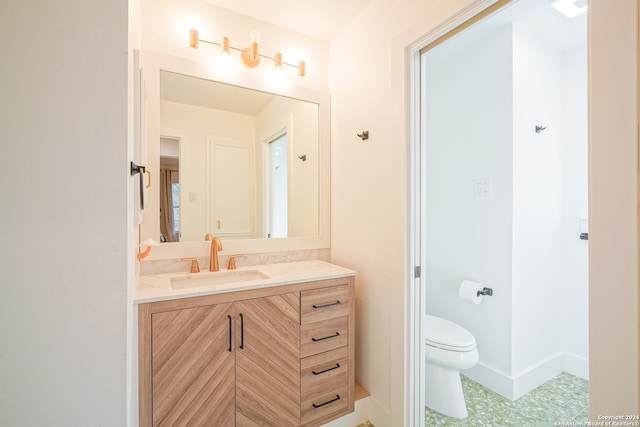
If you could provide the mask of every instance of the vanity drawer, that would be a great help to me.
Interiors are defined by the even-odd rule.
[[[348,386],[346,383],[337,389],[327,390],[322,392],[312,397],[302,398],[301,411],[301,424],[306,425],[314,421],[330,415],[342,412],[346,413],[349,405]]]
[[[348,347],[343,347],[338,349],[319,354],[302,359],[301,364],[301,380],[302,400],[314,399],[317,396],[325,392],[330,392],[338,390],[348,384],[349,376],[349,362]]]
[[[349,285],[342,285],[328,288],[306,291],[301,292],[301,324],[306,324],[348,315],[350,307],[350,289]]]
[[[322,322],[314,323],[302,326],[301,331],[301,356],[302,358],[346,346],[348,343],[348,316],[344,316],[339,318],[327,320]]]

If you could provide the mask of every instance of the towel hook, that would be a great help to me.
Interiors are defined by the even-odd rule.
[[[361,138],[364,141],[368,139],[369,139],[369,131],[363,131],[362,134],[357,134],[357,136]]]
[[[536,125],[535,128],[535,132],[539,134],[543,131],[547,129],[547,127],[545,126],[540,125]]]

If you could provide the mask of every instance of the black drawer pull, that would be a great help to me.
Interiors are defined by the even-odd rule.
[[[232,339],[233,331],[232,322],[232,318],[229,314],[228,316],[229,324],[229,344],[228,351],[231,352],[232,352]]]
[[[239,315],[241,323],[241,338],[240,349],[244,349],[244,320],[243,315],[241,312]]]
[[[336,363],[336,366],[320,371],[319,372],[313,371],[311,372],[315,375],[319,375],[330,371],[333,370],[340,368],[340,364],[338,363]]]
[[[338,301],[331,303],[320,305],[313,305],[311,306],[315,309],[320,309],[329,307],[342,304],[341,303],[338,299]]]
[[[316,342],[332,338],[340,336],[339,332],[337,332],[333,335],[328,336],[321,338],[312,338],[311,337],[312,341]]]
[[[336,395],[336,398],[333,399],[318,405],[315,404],[315,403],[311,405],[315,408],[319,408],[321,407],[329,404],[339,400],[341,399],[339,395]]]

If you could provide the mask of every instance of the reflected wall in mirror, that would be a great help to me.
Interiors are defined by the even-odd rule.
[[[160,175],[158,188],[160,205],[160,228],[156,237],[165,242],[202,241],[207,232],[225,239],[244,239],[319,236],[319,105],[314,103],[167,71],[160,71]]]

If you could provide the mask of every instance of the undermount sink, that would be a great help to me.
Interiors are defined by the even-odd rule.
[[[262,280],[269,279],[269,276],[257,270],[231,270],[227,271],[204,273],[195,273],[187,276],[175,277],[171,279],[171,287],[174,289],[182,289],[198,287],[232,284],[236,283],[257,281]]]

